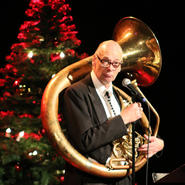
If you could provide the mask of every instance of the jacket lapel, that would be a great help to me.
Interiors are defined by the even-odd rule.
[[[101,123],[105,121],[106,121],[107,117],[103,106],[99,97],[97,93],[91,78],[89,74],[86,78],[87,85],[89,92],[88,91],[89,95],[88,93],[90,100],[91,98],[92,106],[93,110],[96,114],[98,121]]]
[[[85,79],[85,83],[87,84],[87,89],[88,87],[89,94],[88,94],[91,100],[92,104],[92,108],[93,108],[99,122],[102,123],[107,120],[106,112],[105,111],[101,101],[97,93],[91,78],[90,74],[88,74]],[[113,92],[121,108],[124,108],[121,106],[123,106],[121,102],[119,92],[117,92],[117,91],[113,86]]]

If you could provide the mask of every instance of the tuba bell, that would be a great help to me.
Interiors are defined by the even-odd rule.
[[[117,177],[122,177],[132,173],[131,164],[115,166],[112,162],[112,166],[107,166],[88,159],[78,152],[69,142],[65,136],[63,130],[62,130],[58,120],[58,104],[59,94],[73,83],[84,77],[87,73],[91,71],[91,60],[92,56],[90,56],[66,67],[56,74],[54,78],[52,78],[46,87],[42,97],[41,108],[41,115],[43,127],[45,128],[52,143],[65,160],[74,166],[88,173],[99,176],[112,178]],[[148,86],[153,84],[158,77],[161,69],[161,54],[159,45],[157,39],[148,26],[138,19],[131,17],[128,17],[121,19],[115,27],[113,34],[113,39],[119,43],[123,50],[123,57],[124,61],[122,67],[122,73],[126,74],[132,81],[138,91],[144,96],[144,95],[140,90],[138,86]],[[152,130],[152,135],[157,135],[160,121],[158,114],[151,104],[145,97],[150,108],[156,116],[156,124],[154,128],[150,128],[149,121],[143,112],[142,125],[147,133],[148,128]],[[136,160],[135,167],[135,171],[137,171],[145,165],[146,160],[142,154],[139,154]],[[117,87],[114,87],[119,91],[120,95],[127,98],[128,102],[132,101],[130,96]]]

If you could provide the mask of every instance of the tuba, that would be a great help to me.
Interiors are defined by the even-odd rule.
[[[65,160],[74,166],[88,173],[99,176],[112,178],[125,176],[131,174],[132,170],[131,168],[132,164],[128,161],[125,165],[120,165],[123,156],[117,158],[113,158],[109,166],[101,164],[93,160],[89,160],[76,150],[68,141],[58,121],[58,104],[59,94],[73,83],[84,77],[87,73],[91,71],[91,60],[92,56],[91,56],[70,65],[63,69],[54,76],[47,85],[43,94],[41,105],[41,115],[43,127],[45,128],[52,143],[57,150]],[[146,100],[150,108],[156,116],[156,123],[154,128],[151,128],[148,120],[144,112],[141,121],[146,134],[149,129],[152,131],[152,135],[157,135],[159,126],[160,119],[157,112],[146,98],[139,88],[138,86],[148,86],[153,84],[158,77],[161,69],[161,54],[158,42],[155,36],[148,26],[138,19],[133,17],[127,17],[121,19],[116,25],[113,34],[113,39],[119,43],[123,50],[123,60],[124,60],[121,73],[126,75],[131,79],[134,86]],[[138,154],[135,164],[135,171],[137,171],[145,165],[146,160],[142,154]],[[115,87],[119,92],[120,95],[127,98],[128,102],[132,101],[130,96],[117,87]],[[117,151],[124,146],[119,147],[122,141],[116,141],[113,153],[119,152]]]

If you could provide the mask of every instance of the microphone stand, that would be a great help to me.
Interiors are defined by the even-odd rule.
[[[137,122],[138,121],[134,121],[133,123],[132,121],[132,185],[135,185],[135,126]],[[135,94],[132,93],[133,96],[132,99],[133,102],[137,102],[137,96],[136,98]]]
[[[132,122],[132,185],[135,185],[135,126],[136,122]]]
[[[137,102],[137,99],[142,102],[145,102],[146,101],[144,97],[144,96],[141,95],[136,88],[137,87],[132,86],[132,85],[130,80],[125,78],[126,79],[123,79],[122,85],[128,88],[129,92],[130,91],[132,95],[132,102]],[[132,123],[132,185],[135,185],[135,125],[137,121],[133,122]]]

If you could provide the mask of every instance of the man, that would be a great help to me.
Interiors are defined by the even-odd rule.
[[[112,40],[108,40],[100,44],[92,58],[92,72],[80,81],[70,86],[65,92],[63,99],[63,116],[66,123],[69,139],[72,145],[81,153],[88,158],[100,162],[98,163],[106,164],[112,152],[112,142],[117,139],[127,134],[127,125],[140,119],[142,115],[142,110],[141,103],[134,103],[121,110],[119,100],[115,91],[112,86],[112,83],[121,70],[122,56],[122,49],[118,43]],[[94,176],[81,171],[67,164],[64,184],[67,185],[130,185],[130,177],[118,178],[103,178]],[[162,149],[164,145],[163,141],[155,137],[151,137],[149,155],[150,157]],[[147,146],[143,145],[139,150],[145,153],[147,152]]]

